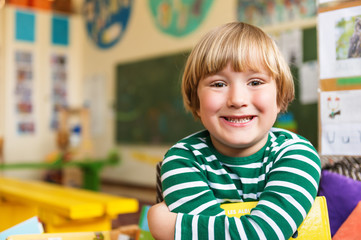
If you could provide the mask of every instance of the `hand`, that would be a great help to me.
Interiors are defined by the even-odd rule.
[[[147,217],[150,231],[153,237],[158,240],[165,240],[174,239],[174,234],[175,226],[177,215],[176,213],[170,212],[165,202],[162,202],[155,205],[154,205],[149,209]]]

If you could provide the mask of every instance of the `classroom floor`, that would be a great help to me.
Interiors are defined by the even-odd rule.
[[[120,183],[106,182],[102,182],[101,189],[102,192],[114,195],[134,198],[138,199],[139,203],[139,212],[132,214],[125,214],[119,215],[117,219],[113,220],[113,228],[117,228],[117,227],[135,224],[139,224],[140,213],[143,205],[154,205],[156,198],[156,189],[154,188],[129,185]]]

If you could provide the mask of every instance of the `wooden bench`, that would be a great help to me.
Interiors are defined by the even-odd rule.
[[[10,227],[3,225],[15,224],[31,216],[26,216],[36,214],[44,224],[45,230],[47,232],[102,231],[111,230],[111,221],[120,214],[133,213],[138,211],[138,201],[135,199],[116,196],[87,190],[71,188],[49,183],[38,181],[19,180],[10,178],[0,177],[0,208],[2,213],[0,217],[0,229]]]

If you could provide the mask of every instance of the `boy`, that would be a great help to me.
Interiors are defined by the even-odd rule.
[[[161,171],[164,202],[153,206],[148,213],[148,220],[151,233],[157,239],[289,239],[305,218],[312,205],[317,193],[321,169],[319,157],[311,143],[302,137],[285,130],[272,128],[279,112],[286,111],[288,104],[294,99],[294,88],[292,76],[289,68],[272,39],[258,28],[244,23],[234,22],[219,27],[205,35],[192,51],[187,61],[182,81],[182,92],[185,106],[195,117],[200,119],[206,130],[196,133],[181,140],[166,152]],[[227,217],[220,203],[259,201],[250,214],[237,218]]]

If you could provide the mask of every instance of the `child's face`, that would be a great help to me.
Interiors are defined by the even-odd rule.
[[[268,132],[273,125],[280,110],[277,104],[277,90],[275,80],[268,75],[266,71],[258,72],[249,71],[243,72],[236,72],[228,65],[223,70],[215,74],[200,80],[198,87],[198,95],[200,103],[198,114],[204,126],[210,133],[213,145],[222,154],[235,157],[248,156],[255,153],[263,147],[267,141],[268,136]]]

